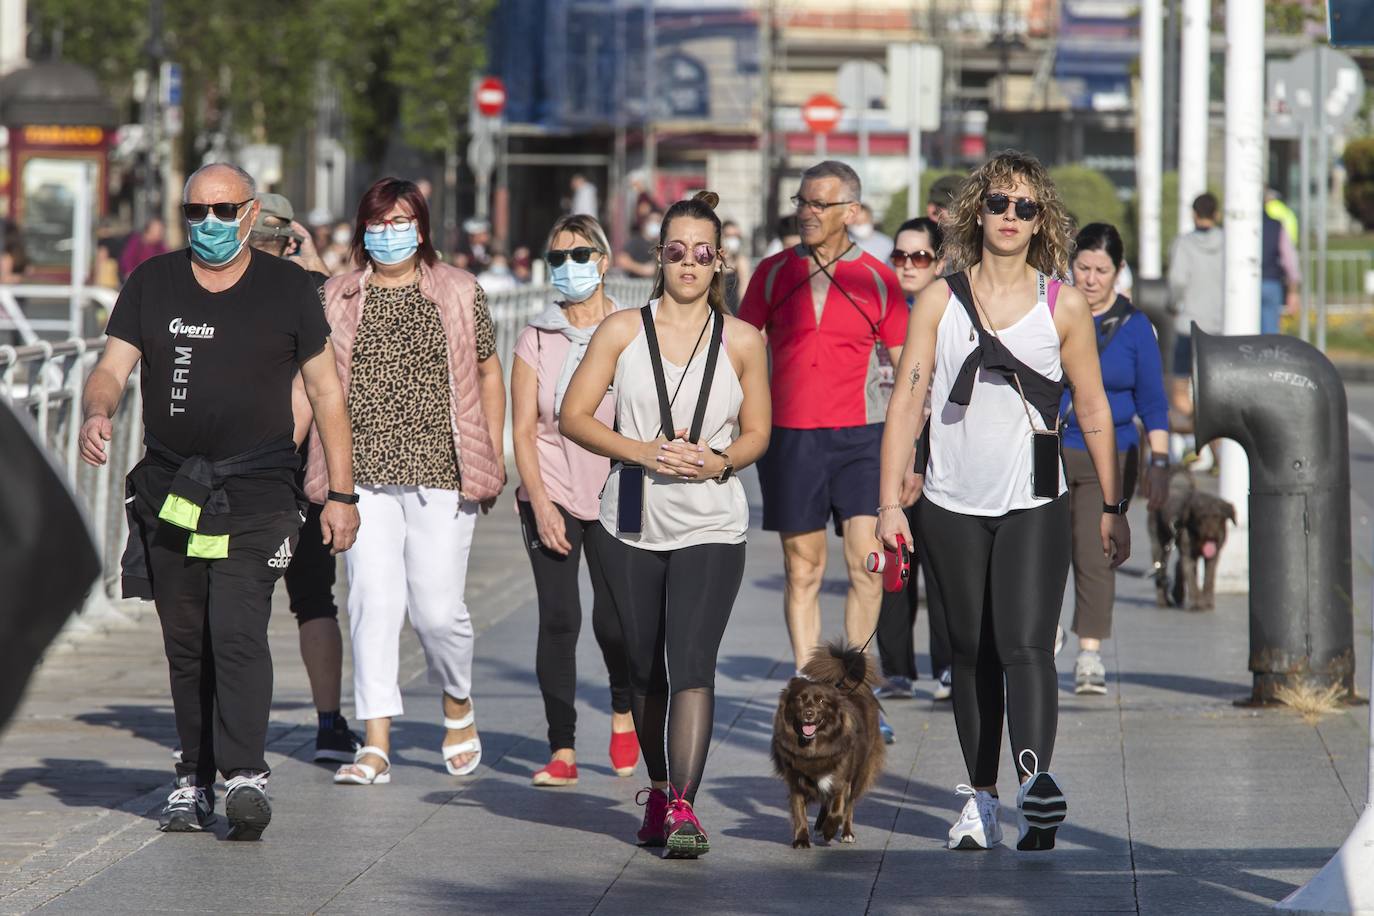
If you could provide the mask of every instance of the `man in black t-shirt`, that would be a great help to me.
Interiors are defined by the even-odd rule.
[[[363,742],[351,731],[341,711],[342,640],[338,622],[338,609],[332,593],[336,578],[336,560],[322,538],[319,522],[323,506],[309,503],[297,548],[284,574],[290,609],[297,619],[299,650],[307,673],[318,720],[314,760],[351,763]],[[302,266],[318,288],[329,278],[308,231],[294,220],[294,208],[285,196],[273,193],[259,194],[259,211],[248,239],[249,247]],[[293,385],[293,411],[298,452],[304,464],[311,413],[302,385]],[[303,470],[297,474],[297,486],[303,486]]]
[[[146,260],[128,278],[109,321],[107,346],[83,391],[82,456],[90,465],[104,464],[113,416],[130,373],[140,363],[146,455],[125,479],[130,535],[123,562],[125,596],[153,598],[161,622],[182,755],[160,825],[164,831],[199,831],[213,820],[215,771],[225,775],[229,839],[257,839],[270,820],[265,749],[273,676],[267,638],[271,593],[295,550],[305,504],[294,475],[300,464],[293,440],[291,382],[301,373],[325,450],[331,491],[321,518],[322,535],[336,553],[351,547],[359,524],[352,478],[350,425],[315,284],[298,267],[245,246],[259,209],[253,178],[236,167],[221,163],[203,167],[189,178],[183,199],[191,246]]]

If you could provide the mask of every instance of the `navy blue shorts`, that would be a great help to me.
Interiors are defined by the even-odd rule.
[[[1175,377],[1192,377],[1192,356],[1191,335],[1179,333],[1175,339],[1172,370]]]
[[[883,423],[842,428],[800,429],[773,427],[768,450],[757,465],[763,498],[763,526],[764,530],[793,533],[821,530],[832,520],[837,526],[854,516],[874,516],[878,502],[880,453]]]

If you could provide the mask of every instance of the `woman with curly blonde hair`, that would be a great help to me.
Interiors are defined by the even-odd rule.
[[[1018,850],[1050,850],[1068,807],[1049,767],[1057,725],[1057,687],[1052,648],[1070,561],[1071,527],[1059,441],[1059,408],[1065,377],[1105,499],[1100,527],[1103,551],[1114,567],[1128,558],[1130,544],[1121,495],[1110,406],[1103,390],[1092,315],[1083,294],[1059,281],[1069,273],[1069,220],[1045,168],[1030,155],[1006,150],[970,176],[945,218],[944,257],[954,272],[924,289],[913,307],[883,436],[877,535],[891,548],[913,539],[899,501],[903,472],[930,391],[929,458],[918,514],[922,549],[945,604],[953,661],[953,703],[970,784],[957,787],[968,800],[949,834],[949,848],[989,848],[999,843],[997,776],[1004,713],[1020,771]]]

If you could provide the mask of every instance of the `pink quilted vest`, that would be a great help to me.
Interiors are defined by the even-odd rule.
[[[476,286],[475,278],[464,270],[440,263],[420,266],[420,293],[437,304],[448,345],[450,388],[450,414],[461,481],[461,495],[467,500],[480,501],[498,496],[503,486],[502,469],[480,401],[473,311]],[[345,399],[348,395],[352,352],[364,306],[366,282],[372,271],[371,267],[330,278],[324,286],[325,309],[335,353],[336,364]],[[312,430],[304,492],[313,503],[324,504],[328,488],[326,463],[317,431]]]

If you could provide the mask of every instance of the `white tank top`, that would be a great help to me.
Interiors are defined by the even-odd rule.
[[[945,510],[971,515],[991,517],[1046,504],[1049,500],[1032,496],[1032,428],[1047,429],[1038,409],[1029,408],[1030,420],[1017,388],[1007,380],[980,367],[968,407],[949,402],[950,391],[963,364],[978,345],[977,335],[966,311],[952,292],[938,327],[935,362],[931,385],[930,456],[922,495]],[[1033,308],[1013,326],[995,332],[1007,349],[1029,368],[1052,380],[1063,379],[1059,336],[1043,291]],[[1058,490],[1060,496],[1067,490],[1060,462]]]
[[[649,550],[668,550],[709,543],[735,544],[745,542],[749,519],[747,501],[742,483],[736,475],[723,484],[715,480],[686,480],[646,471],[642,533],[624,534],[617,532],[619,468],[614,465],[601,498],[600,522],[606,530],[627,544]],[[647,342],[641,325],[639,333],[618,358],[614,378],[617,425],[622,436],[649,442],[659,436],[660,410]],[[738,413],[743,400],[742,389],[722,341],[702,426],[701,442],[710,448],[724,450],[739,436]],[[690,428],[700,391],[710,341],[704,340],[687,367],[676,366],[665,357],[662,361],[669,398],[678,389],[671,410],[676,429]],[[656,315],[658,299],[650,303]]]

